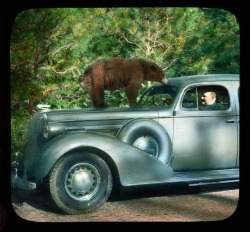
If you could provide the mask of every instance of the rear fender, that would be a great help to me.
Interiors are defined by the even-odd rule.
[[[113,161],[117,168],[121,184],[124,186],[158,183],[164,182],[173,175],[172,169],[168,166],[153,156],[139,149],[125,143],[113,137],[101,134],[88,132],[82,132],[80,133],[76,133],[66,134],[56,138],[47,143],[42,150],[38,160],[36,160],[33,171],[33,175],[37,181],[39,181],[46,176],[59,158],[72,150],[79,149],[84,149],[84,147],[98,149],[103,151],[105,155],[109,156]]]

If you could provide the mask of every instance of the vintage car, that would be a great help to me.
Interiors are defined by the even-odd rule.
[[[239,74],[217,74],[215,75],[202,75],[171,78],[167,84],[156,84],[147,89],[141,97],[138,107],[94,109],[54,110],[34,114],[32,120],[27,143],[21,152],[18,161],[13,164],[11,183],[13,188],[34,189],[41,185],[47,183],[48,191],[56,205],[64,212],[68,214],[78,214],[93,211],[102,205],[110,196],[112,189],[119,185],[123,187],[140,186],[153,186],[159,184],[180,184],[188,186],[193,186],[228,183],[239,185]],[[217,95],[217,102],[223,105],[225,109],[215,110],[201,110],[205,104],[201,100],[203,94],[208,91],[214,91]]]

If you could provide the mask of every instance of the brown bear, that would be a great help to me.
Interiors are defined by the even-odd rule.
[[[125,88],[125,92],[129,102],[130,106],[137,106],[136,96],[137,98],[137,92],[141,85],[144,80],[149,80],[158,82],[162,83],[166,83],[165,75],[162,69],[156,64],[150,61],[142,59],[135,59],[113,58],[107,58],[105,59],[100,59],[95,61],[88,66],[84,72],[83,76],[80,77],[78,81],[81,86],[86,89],[90,95],[94,108],[102,108],[106,107],[104,100],[104,90],[116,90],[120,88]]]

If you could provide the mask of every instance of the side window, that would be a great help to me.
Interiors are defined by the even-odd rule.
[[[226,110],[230,108],[230,100],[228,91],[225,87],[221,86],[214,85],[210,86],[205,86],[199,87],[199,91],[198,89],[199,95],[199,109],[202,110]]]
[[[197,105],[197,101],[198,103],[197,98],[198,100],[197,95],[197,88],[193,88],[189,89],[185,94],[182,102],[182,108],[189,110],[192,110],[197,109],[198,111]]]
[[[202,86],[194,87],[188,90],[185,94],[181,105],[183,109],[188,110],[204,110],[208,111],[213,110],[225,110],[229,109],[230,105],[230,100],[228,90],[224,87],[216,85],[211,85],[207,86]]]

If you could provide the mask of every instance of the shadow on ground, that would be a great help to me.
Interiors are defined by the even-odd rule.
[[[134,187],[136,186],[130,187],[123,187],[115,188],[115,191],[112,192],[108,200],[109,202],[131,200],[140,198],[155,197],[171,195],[194,194],[203,192],[216,191],[236,189],[238,186],[229,186],[231,185],[225,186],[198,186],[190,188],[184,185],[174,185],[158,184],[153,185],[141,186]],[[44,190],[45,189],[33,190],[31,191],[27,190],[13,189],[11,198],[13,203],[20,206],[25,202],[29,205],[35,208],[40,210],[58,214],[64,214],[56,206],[50,197],[48,191]]]

